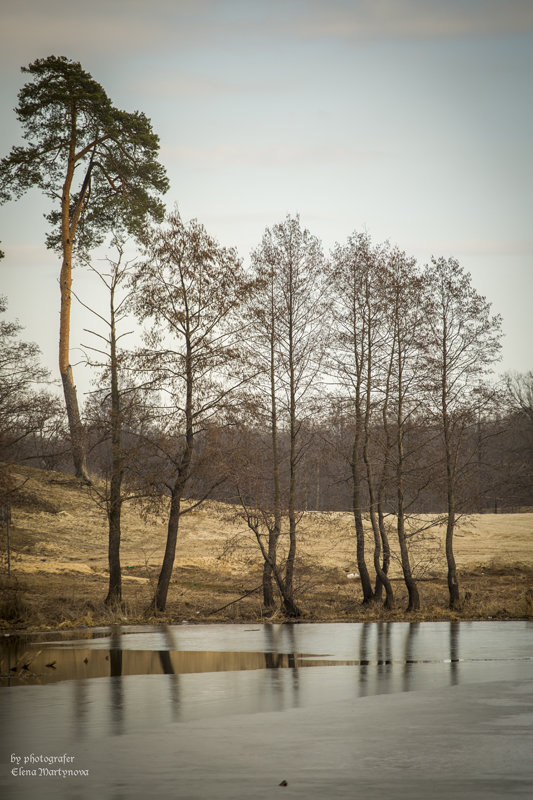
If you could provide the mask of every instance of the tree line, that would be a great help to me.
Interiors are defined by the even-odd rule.
[[[353,512],[357,561],[364,603],[382,599],[388,609],[395,603],[389,572],[392,535],[398,543],[410,611],[421,604],[410,558],[410,541],[435,524],[445,524],[450,608],[461,604],[454,554],[454,531],[463,512],[480,509],[489,486],[503,491],[500,442],[507,436],[509,453],[523,425],[531,438],[531,385],[528,376],[509,381],[506,394],[490,378],[501,343],[501,322],[455,259],[435,258],[425,267],[390,243],[375,244],[367,234],[355,232],[326,256],[320,241],[291,216],[266,230],[246,269],[235,249],[222,247],[196,219],[186,224],[176,209],[165,214],[158,196],[169,185],[157,158],[158,140],[144,114],[116,111],[99,85],[74,62],[50,56],[27,67],[34,80],[20,91],[18,112],[29,146],[15,148],[0,164],[3,201],[36,184],[54,201],[49,242],[61,255],[60,365],[69,435],[57,429],[57,408],[42,409],[40,434],[26,424],[23,398],[31,397],[31,376],[15,395],[28,434],[22,437],[49,459],[68,438],[77,477],[91,485],[109,520],[109,605],[122,603],[120,556],[121,508],[128,499],[156,505],[167,497],[167,543],[150,611],[165,610],[182,517],[210,496],[233,503],[263,557],[263,604],[271,610],[279,598],[286,616],[301,616],[293,580],[303,509],[335,506]],[[81,416],[68,357],[73,253],[88,264],[91,248],[111,237],[107,268],[93,270],[108,294],[107,309],[90,309],[99,321],[85,352],[99,379]],[[142,345],[126,349],[125,323],[133,320],[142,334]],[[531,451],[526,451],[524,499],[530,490]],[[125,261],[126,238],[137,241],[137,256]],[[105,482],[91,482],[87,453]],[[374,544],[369,554],[364,525],[369,520]],[[27,364],[35,371],[35,353],[27,352]],[[372,585],[367,562],[371,559],[376,578]],[[6,451],[18,449],[7,440]]]

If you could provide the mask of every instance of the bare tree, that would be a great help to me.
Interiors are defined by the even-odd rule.
[[[166,547],[157,586],[151,606],[153,611],[164,611],[175,558],[180,517],[201,503],[224,477],[220,475],[192,505],[184,508],[182,504],[193,471],[198,437],[214,419],[223,419],[231,404],[231,399],[247,379],[240,366],[240,349],[243,333],[238,311],[253,287],[246,278],[235,250],[221,247],[196,220],[186,224],[175,210],[167,216],[165,225],[148,229],[142,239],[144,257],[136,266],[132,279],[132,306],[139,320],[146,324],[144,348],[137,354],[139,369],[162,396],[160,406],[154,410],[161,435],[149,445],[159,456],[159,471],[163,487],[170,497]]]
[[[243,503],[243,510],[249,526],[254,532],[264,557],[263,596],[266,605],[271,606],[273,599],[271,580],[273,574],[279,588],[285,613],[295,618],[301,613],[295,601],[293,582],[297,545],[297,530],[300,514],[298,507],[299,469],[306,442],[303,423],[310,412],[311,398],[317,394],[327,320],[325,313],[324,274],[325,261],[319,240],[301,227],[299,217],[287,217],[283,222],[265,230],[261,244],[252,254],[253,271],[257,287],[248,310],[252,359],[258,367],[258,375],[255,380],[256,396],[265,428],[269,431],[271,450],[270,466],[263,477],[271,487],[271,505],[268,514],[263,499],[258,507],[258,495],[250,508]],[[281,570],[277,564],[277,546],[285,516],[288,524],[288,548],[281,581]],[[288,452],[281,454],[280,437],[286,434]],[[282,461],[286,454],[287,467],[284,492],[282,476]],[[266,531],[267,544],[263,546],[262,531]]]
[[[409,469],[408,464],[407,439],[408,431],[422,404],[425,317],[427,312],[425,286],[423,278],[417,268],[415,260],[395,247],[389,255],[385,280],[387,284],[386,294],[391,334],[391,357],[388,363],[391,394],[390,412],[384,416],[384,424],[388,437],[392,435],[394,458],[394,473],[393,484],[396,498],[395,517],[402,569],[408,593],[408,611],[417,611],[420,606],[420,599],[410,560],[408,542],[406,485]],[[409,481],[413,483],[412,473]]]
[[[116,259],[107,258],[107,268],[90,267],[106,289],[109,313],[105,316],[86,304],[76,296],[78,300],[103,326],[104,334],[99,331],[84,329],[96,338],[98,345],[85,345],[88,364],[99,372],[97,387],[92,393],[91,400],[87,405],[86,411],[93,429],[98,429],[100,442],[110,440],[109,464],[105,468],[105,483],[103,487],[93,485],[92,490],[93,496],[105,510],[108,521],[108,548],[109,582],[105,605],[120,605],[122,601],[122,586],[120,556],[122,506],[125,500],[132,498],[131,492],[124,492],[123,487],[127,459],[132,460],[131,447],[128,455],[124,450],[124,427],[131,423],[131,411],[139,390],[128,381],[124,363],[126,355],[120,348],[120,341],[132,331],[120,331],[127,314],[128,292],[125,285],[131,271],[132,262],[125,259],[125,241],[116,233],[112,242],[116,252]]]
[[[248,524],[256,537],[264,557],[262,582],[263,602],[267,609],[274,608],[274,596],[272,578],[275,573],[278,586],[283,587],[277,564],[277,548],[282,526],[281,460],[279,436],[279,421],[278,404],[280,355],[278,346],[281,308],[276,267],[263,261],[263,253],[259,250],[252,253],[252,266],[257,282],[256,289],[247,306],[249,358],[257,366],[257,373],[250,387],[255,389],[253,414],[256,421],[268,431],[267,438],[271,441],[268,455],[261,449],[267,457],[261,461],[266,465],[272,480],[266,484],[264,480],[255,482],[253,492],[248,491],[247,495],[254,498],[255,513],[262,508],[261,520],[250,510],[240,488],[241,478],[237,478],[237,489]],[[266,529],[268,541],[264,552],[261,530],[261,521]],[[246,469],[250,468],[250,457],[248,457]]]
[[[448,569],[449,604],[452,609],[460,605],[459,588],[453,542],[458,511],[457,504],[457,490],[461,475],[460,463],[465,444],[465,433],[477,415],[476,410],[484,395],[483,387],[486,377],[499,354],[501,337],[501,318],[490,314],[490,304],[472,286],[470,275],[464,271],[455,259],[434,258],[425,271],[432,299],[428,315],[427,361],[431,379],[429,386],[431,406],[438,420],[443,448],[443,460],[446,490],[447,521],[446,530],[446,554]]]
[[[333,356],[347,414],[352,423],[353,435],[349,461],[352,486],[352,506],[356,536],[356,550],[358,570],[363,594],[363,603],[371,602],[374,595],[365,556],[364,512],[363,485],[366,475],[372,492],[373,478],[368,453],[370,419],[375,376],[374,371],[374,344],[380,333],[380,321],[375,316],[381,300],[378,287],[379,273],[375,251],[368,235],[354,233],[344,246],[337,245],[332,254],[332,279],[335,295],[333,307],[336,335]],[[380,565],[381,539],[375,516],[374,497],[370,501],[374,536],[374,564],[381,581],[388,587],[390,605],[393,601],[390,583]]]

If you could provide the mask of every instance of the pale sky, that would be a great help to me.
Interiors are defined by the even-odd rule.
[[[76,59],[101,84],[117,107],[146,112],[161,140],[161,157],[172,185],[164,200],[170,209],[176,202],[184,218],[196,217],[225,245],[236,246],[246,263],[265,228],[299,212],[302,223],[321,239],[327,251],[354,231],[367,230],[376,242],[390,240],[425,264],[433,255],[458,258],[477,288],[503,317],[505,335],[501,371],[532,369],[533,218],[533,0],[150,0],[0,0],[0,156],[20,141],[20,128],[12,110],[25,79],[19,67],[52,54]],[[58,257],[44,248],[46,201],[37,190],[0,208],[0,238],[6,257],[0,264],[0,292],[9,296],[8,318],[17,317],[25,327],[24,338],[40,342],[46,363],[56,376],[59,302]],[[77,268],[73,287],[87,301],[93,297],[94,279]],[[71,346],[88,339],[81,330],[89,321],[76,312]],[[88,387],[88,376],[78,369],[74,374],[82,392]]]

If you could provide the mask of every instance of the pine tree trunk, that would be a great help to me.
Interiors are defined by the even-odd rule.
[[[72,455],[76,477],[86,484],[91,484],[87,469],[85,448],[84,432],[80,416],[77,395],[69,356],[70,344],[70,323],[72,268],[71,262],[72,254],[72,246],[68,238],[64,242],[64,253],[60,278],[61,305],[60,310],[59,359],[59,367],[62,381],[70,434]]]
[[[66,410],[68,419],[71,444],[71,451],[74,467],[76,477],[85,484],[90,485],[91,483],[88,473],[86,461],[85,442],[84,432],[80,417],[76,389],[73,380],[73,376],[71,366],[67,365],[66,370],[61,372]]]

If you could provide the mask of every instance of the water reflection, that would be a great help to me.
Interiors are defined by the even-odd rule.
[[[180,681],[179,676],[175,671],[170,655],[171,651],[177,651],[177,646],[170,626],[164,626],[163,633],[167,649],[159,650],[159,657],[161,666],[164,674],[168,676],[169,696],[171,713],[173,721],[179,720],[180,700]]]
[[[172,706],[179,706],[180,686],[176,676],[195,673],[264,670],[271,672],[271,686],[278,687],[274,673],[289,669],[294,692],[298,691],[301,669],[305,667],[346,666],[359,667],[355,677],[363,694],[389,683],[392,690],[409,691],[417,686],[421,663],[438,663],[447,667],[450,685],[458,685],[463,661],[486,656],[489,646],[487,639],[483,639],[483,645],[474,653],[483,623],[453,623],[374,623],[327,625],[264,625],[258,628],[245,628],[241,626],[195,626],[186,631],[180,626],[163,626],[131,634],[128,629],[114,626],[104,634],[69,640],[49,641],[27,636],[4,636],[0,641],[0,685],[8,686],[55,683],[61,681],[111,677],[109,692],[113,693],[113,707],[122,707],[121,679],[127,676],[142,675],[166,675],[173,694]]]
[[[415,622],[408,624],[404,647],[404,660],[403,683],[402,687],[404,691],[409,691],[413,689],[414,673],[414,668],[416,665],[416,661],[414,657],[414,653],[416,645],[416,638],[419,628],[419,623]]]
[[[450,623],[449,630],[450,652],[450,682],[452,686],[459,684],[459,664],[460,660],[459,655],[459,623],[456,621]]]
[[[27,667],[22,666],[20,659],[0,659],[1,685],[8,686],[56,683],[61,681],[94,678],[117,678],[136,675],[163,675],[174,676],[180,674],[269,669],[291,669],[297,673],[299,666],[325,666],[331,662],[313,660],[312,655],[295,653],[235,652],[210,652],[159,650],[122,650],[118,647],[113,647],[108,650],[73,649],[69,651],[49,648],[32,656]],[[356,664],[357,662],[343,661],[330,663]],[[55,663],[53,668],[47,666],[51,658]]]
[[[82,681],[76,681],[72,684],[73,688],[72,717],[73,738],[78,741],[83,740],[86,736],[88,728],[90,700],[88,694],[88,688],[86,683]]]
[[[113,735],[121,735],[124,731],[124,710],[123,683],[121,679],[123,674],[123,652],[121,646],[121,640],[120,633],[118,628],[114,628],[111,635],[109,658],[110,675],[111,679],[110,684],[111,731]]]
[[[367,624],[231,626],[173,626],[135,631],[115,626],[103,636],[39,641],[37,637],[5,637],[0,643],[0,662],[5,688],[0,689],[0,735],[5,753],[72,753],[77,766],[90,769],[90,781],[30,783],[0,774],[0,796],[6,787],[13,800],[39,795],[43,800],[91,800],[142,800],[147,796],[233,799],[270,796],[283,777],[296,787],[293,773],[300,765],[298,797],[353,796],[355,774],[362,792],[361,770],[371,771],[366,789],[387,769],[395,772],[386,789],[396,791],[412,775],[418,776],[428,754],[434,753],[424,791],[408,797],[428,797],[448,741],[440,738],[453,729],[449,752],[460,752],[466,779],[471,771],[472,731],[504,712],[493,734],[513,736],[513,748],[503,743],[506,755],[521,741],[527,721],[523,706],[533,673],[531,623],[382,623]],[[493,769],[494,757],[484,758],[485,736],[479,770]],[[498,688],[519,680],[515,694],[497,694]],[[461,711],[460,724],[451,725],[449,711],[455,704]],[[409,713],[409,736],[398,735]],[[507,771],[514,776],[519,768],[513,762]],[[390,790],[378,794],[366,793],[368,797],[389,796]],[[508,717],[514,707],[516,714],[511,728]],[[455,738],[465,731],[459,747]],[[254,791],[262,780],[263,792]],[[28,685],[33,681],[52,685]]]
[[[457,685],[460,681],[460,623],[441,624],[431,627],[424,623],[382,623],[354,625],[265,625],[253,630],[237,626],[201,627],[186,631],[176,626],[166,626],[133,635],[118,625],[110,629],[107,636],[68,641],[32,641],[25,637],[5,637],[0,647],[0,679],[4,686],[57,683],[70,680],[70,725],[74,741],[85,742],[88,730],[98,726],[113,737],[129,732],[136,719],[151,719],[157,707],[167,720],[174,723],[202,713],[223,714],[234,706],[244,711],[281,711],[319,701],[335,697],[349,685],[351,698],[417,690],[438,678],[439,685]],[[183,683],[184,679],[205,674],[220,675],[220,680],[209,679],[193,704],[189,682]],[[92,678],[107,678],[96,702]],[[159,683],[140,684],[131,683],[135,676],[158,678]],[[257,677],[246,682],[229,676],[245,673],[257,673]],[[336,667],[337,675],[330,682],[321,668]],[[238,643],[242,649],[233,651],[221,648]],[[438,672],[422,669],[427,664],[438,665]],[[221,649],[197,649],[208,644]],[[107,701],[101,702],[101,694],[107,694]]]

